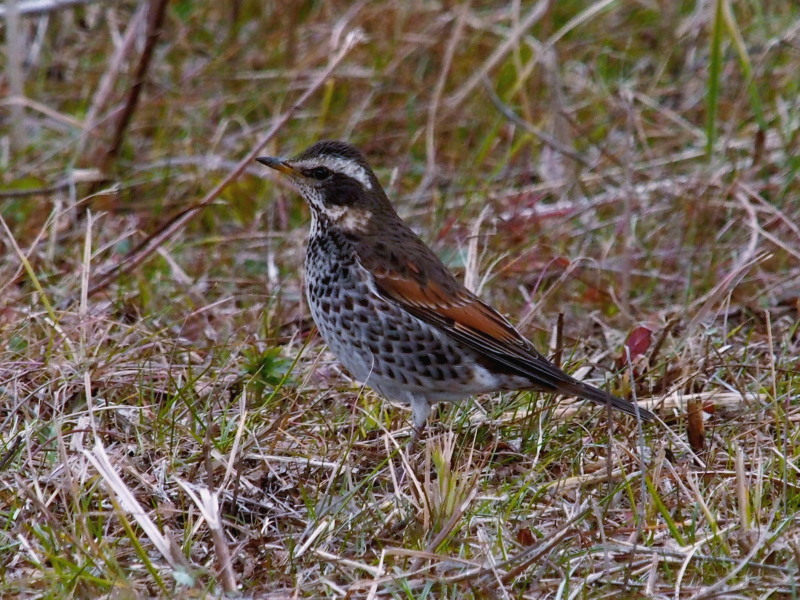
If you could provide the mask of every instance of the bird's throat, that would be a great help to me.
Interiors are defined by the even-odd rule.
[[[368,230],[371,219],[371,213],[366,210],[343,206],[327,206],[321,210],[312,210],[311,235],[313,236],[318,232],[326,228],[331,227],[336,228],[348,234],[359,234],[364,233]]]

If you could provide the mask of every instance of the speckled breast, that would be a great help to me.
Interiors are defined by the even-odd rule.
[[[410,401],[410,395],[425,395],[429,401],[457,400],[478,392],[497,389],[496,382],[486,380],[486,371],[477,364],[473,352],[462,348],[439,331],[419,320],[373,292],[370,286],[370,275],[359,263],[352,245],[343,234],[330,231],[319,231],[309,239],[306,261],[306,293],[312,316],[323,338],[337,358],[355,377],[389,398],[406,402]]]

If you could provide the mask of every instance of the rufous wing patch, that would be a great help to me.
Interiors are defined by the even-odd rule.
[[[441,287],[433,283],[423,284],[415,280],[388,273],[376,273],[375,278],[379,287],[393,299],[403,304],[421,308],[437,308],[445,306],[450,303],[448,296]]]
[[[501,343],[527,346],[527,344],[517,331],[500,315],[465,289],[454,296],[448,293],[438,284],[429,280],[424,284],[414,280],[383,274],[376,276],[376,281],[380,288],[393,299],[420,312],[428,313],[432,321],[442,322],[448,326],[466,333],[479,333]]]
[[[496,340],[508,343],[518,344],[522,341],[518,333],[501,317],[492,309],[477,299],[462,306],[456,306],[443,308],[438,312],[453,320],[455,328],[470,331],[478,331],[487,335]]]

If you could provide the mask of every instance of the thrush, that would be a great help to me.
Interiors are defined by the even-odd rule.
[[[311,224],[305,260],[305,290],[312,317],[329,348],[354,377],[388,399],[411,405],[417,436],[423,429],[435,402],[456,402],[472,395],[498,391],[532,390],[579,397],[649,421],[654,414],[632,403],[573,378],[544,357],[504,317],[460,283],[432,251],[399,217],[365,158],[354,146],[340,141],[320,141],[293,158],[261,157],[255,160],[288,176],[311,208]]]

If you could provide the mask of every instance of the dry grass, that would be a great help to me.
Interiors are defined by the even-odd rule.
[[[147,36],[148,17],[134,2],[95,3],[22,19],[26,97],[0,100],[0,246],[0,597],[206,597],[238,588],[246,597],[553,598],[794,598],[798,592],[800,273],[799,135],[800,9],[791,1],[487,3],[371,2],[180,2],[169,3],[160,40]],[[522,393],[442,408],[411,471],[403,463],[409,415],[349,381],[312,333],[300,278],[307,209],[299,198],[256,164],[238,163],[262,144],[268,153],[292,153],[325,136],[349,139],[366,152],[400,211],[449,264],[573,371],[654,407],[664,421],[640,428],[627,419],[609,424],[604,413]],[[10,150],[12,106],[24,106],[25,145]],[[692,398],[706,428],[687,437],[687,401]],[[148,77],[137,103],[130,93],[138,70]]]

